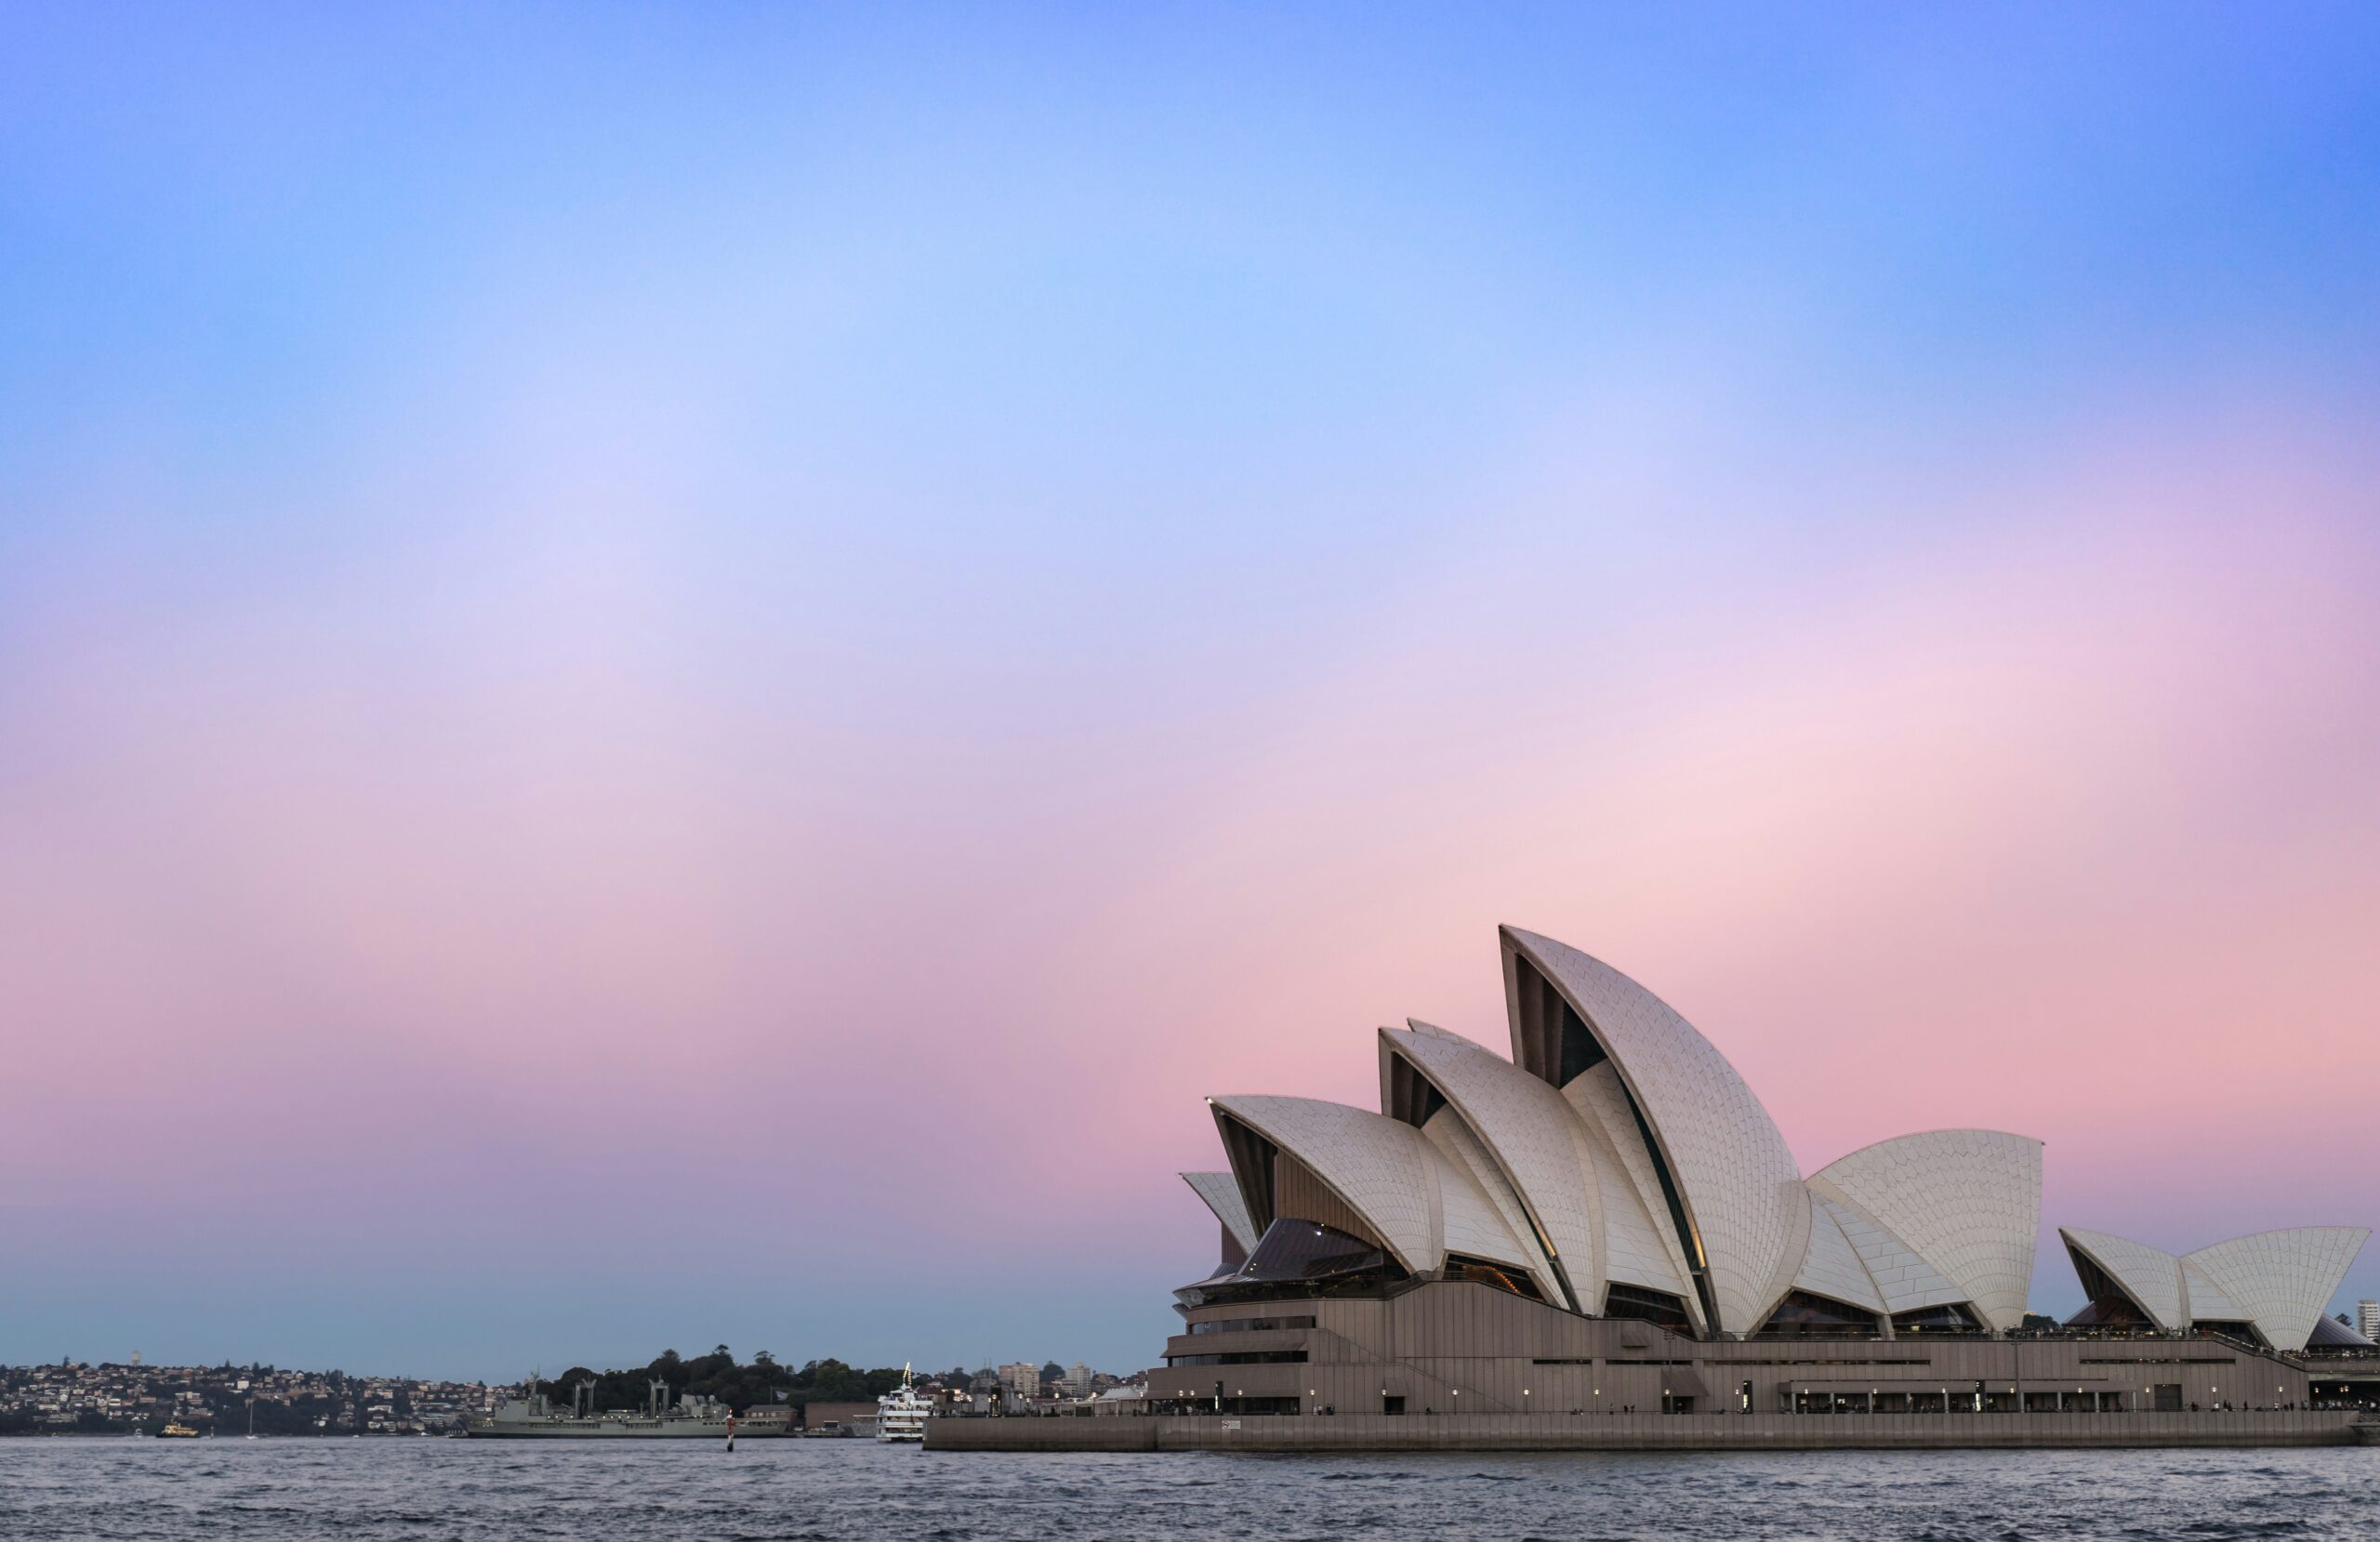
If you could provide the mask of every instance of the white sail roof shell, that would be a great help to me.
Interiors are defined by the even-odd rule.
[[[2185,1321],[2252,1321],[2253,1314],[2238,1303],[2196,1262],[2185,1256],[2180,1261],[2183,1294],[2183,1312]]]
[[[1216,1217],[1223,1228],[1243,1251],[1252,1251],[1259,1239],[1235,1176],[1228,1171],[1219,1172],[1185,1172],[1179,1174]]]
[[[1451,1104],[1441,1108],[1421,1127],[1421,1134],[1475,1184],[1488,1201],[1505,1233],[1514,1238],[1543,1298],[1559,1303],[1564,1299],[1557,1272],[1536,1242],[1522,1204],[1492,1156],[1460,1111]],[[1455,1252],[1473,1251],[1449,1240],[1447,1245]]]
[[[1382,1044],[1416,1067],[1461,1115],[1497,1164],[1525,1212],[1516,1230],[1539,1232],[1583,1300],[1572,1303],[1580,1310],[1594,1311],[1602,1298],[1601,1193],[1590,1138],[1559,1093],[1510,1061],[1469,1041],[1441,1033],[1423,1033],[1382,1029]],[[1561,1298],[1559,1285],[1547,1291],[1548,1298]]]
[[[1806,1246],[1810,1202],[1796,1163],[1772,1119],[1724,1055],[1661,999],[1606,964],[1553,940],[1506,926],[1502,938],[1561,993],[1596,1037],[1633,1096],[1665,1158],[1694,1235],[1686,1240],[1690,1254],[1699,1247],[1723,1331],[1747,1335],[1759,1325]]]
[[[1814,1205],[1808,1246],[1802,1265],[1792,1283],[1794,1288],[1882,1314],[1886,1310],[1881,1293],[1840,1225],[1836,1212],[1822,1202]]]
[[[2087,1258],[2120,1287],[2161,1329],[2180,1331],[2188,1323],[2183,1302],[2179,1259],[2163,1250],[2109,1233],[2062,1227],[2059,1233],[2070,1251]]]
[[[2292,1352],[2305,1348],[2315,1325],[2370,1234],[2369,1228],[2316,1226],[2271,1231],[2231,1239],[2180,1256],[2106,1233],[2069,1228],[2059,1231],[2068,1246],[2105,1271],[2161,1327],[2179,1331],[2199,1322],[2246,1321],[2276,1350]]]
[[[1461,1254],[1529,1272],[1546,1300],[1560,1300],[1558,1286],[1547,1274],[1542,1255],[1533,1245],[1515,1234],[1480,1187],[1441,1156],[1441,1185],[1443,1199],[1443,1226],[1438,1255],[1429,1267],[1444,1267],[1447,1254]]]
[[[1413,1273],[1437,1270],[1449,1249],[1528,1271],[1529,1252],[1510,1232],[1487,1195],[1418,1129],[1376,1113],[1322,1100],[1236,1094],[1210,1100],[1217,1107],[1303,1164],[1371,1229],[1402,1266]]]
[[[1253,1096],[1213,1099],[1236,1166],[1260,1159],[1236,1121],[1294,1160],[1276,1193],[1373,1236],[1414,1273],[1442,1269],[1449,1250],[1527,1272],[1546,1298],[1594,1312],[1613,1284],[1677,1295],[1699,1333],[1750,1334],[1789,1287],[1886,1314],[1964,1302],[1992,1329],[2017,1327],[2026,1309],[2041,1208],[2042,1142],[2004,1132],[1954,1129],[1905,1136],[1855,1152],[1802,1181],[1773,1122],[1723,1055],[1660,999],[1600,961],[1550,939],[1502,929],[1514,1059],[1421,1021],[1382,1031],[1382,1097],[1399,1117],[1316,1100]],[[2279,1351],[2303,1347],[2370,1232],[2363,1228],[2315,1227],[2255,1233],[2180,1256],[2102,1232],[2063,1230],[2067,1247],[2169,1331],[2209,1321],[2246,1321]],[[1247,1173],[1183,1173],[1235,1241],[1251,1249],[1260,1242],[1257,1213],[1276,1202]],[[1565,1003],[1592,1034],[1602,1055],[1581,1071],[1577,1044],[1554,1046]]]
[[[2212,1281],[2276,1350],[2294,1351],[2305,1348],[2313,1328],[2371,1232],[2361,1227],[2304,1227],[2261,1232],[2214,1245],[2183,1256],[2184,1268]],[[2199,1307],[2194,1290],[2190,1305],[2193,1317],[2216,1315]]]
[[[1607,1061],[1573,1079],[1560,1094],[1595,1141],[1603,1196],[1606,1282],[1633,1285],[1678,1296],[1699,1331],[1706,1331],[1700,1301],[1692,1287],[1684,1250],[1669,1218],[1649,1152],[1626,1105],[1625,1093]]]
[[[1813,1193],[1857,1206],[1960,1289],[1990,1326],[2003,1332],[2020,1325],[2026,1311],[2040,1226],[2043,1142],[2028,1137],[1988,1130],[1939,1130],[1897,1137],[1853,1153],[1819,1170],[1809,1181]]]
[[[1916,1252],[1857,1206],[1814,1190],[1814,1210],[1825,1212],[1836,1224],[1862,1263],[1888,1313],[1898,1313],[1939,1305],[1967,1302],[1968,1293],[1937,1271]]]

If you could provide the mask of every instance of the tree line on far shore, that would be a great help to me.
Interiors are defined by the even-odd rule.
[[[833,1358],[809,1361],[798,1368],[780,1364],[768,1351],[758,1351],[749,1363],[739,1363],[727,1346],[719,1345],[709,1353],[690,1358],[669,1349],[642,1367],[602,1371],[576,1365],[539,1384],[559,1409],[570,1405],[581,1382],[594,1382],[593,1404],[596,1410],[641,1410],[648,1406],[652,1380],[666,1382],[670,1404],[686,1394],[714,1399],[738,1410],[780,1404],[800,1406],[813,1403],[870,1402],[900,1384],[900,1367],[859,1369]]]

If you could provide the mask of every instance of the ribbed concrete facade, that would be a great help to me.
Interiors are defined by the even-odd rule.
[[[1592,1417],[1677,1411],[1734,1417],[1806,1412],[1813,1396],[1855,1400],[1861,1415],[1962,1409],[1967,1416],[2026,1412],[2180,1413],[2307,1407],[2324,1371],[2298,1358],[2212,1338],[1904,1336],[1895,1338],[1700,1341],[1636,1321],[1586,1318],[1478,1283],[1427,1282],[1381,1298],[1195,1308],[1165,1347],[1168,1362],[1148,1371],[1150,1400],[1159,1404],[1223,1401],[1223,1412],[1273,1399],[1292,1401],[1302,1415],[1469,1413]],[[2380,1358],[2344,1363],[2380,1397]],[[1207,1364],[1203,1357],[1302,1356]]]

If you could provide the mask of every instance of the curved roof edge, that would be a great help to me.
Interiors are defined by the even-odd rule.
[[[2310,1241],[2318,1238],[2343,1239],[2353,1236],[2357,1253],[2372,1234],[2372,1227],[2323,1224],[2294,1227],[2277,1228],[2243,1234],[2198,1248],[2178,1257],[2194,1258],[2242,1244],[2265,1242],[2286,1238]]]
[[[1739,1337],[1751,1333],[1788,1284],[1807,1245],[1810,1200],[1792,1155],[1765,1107],[1722,1052],[1658,995],[1609,965],[1558,941],[1507,925],[1500,927],[1515,1063],[1559,1088],[1568,1069],[1607,1056],[1621,1080],[1668,1180],[1664,1193],[1646,1200],[1670,1206],[1718,1330]],[[1593,1042],[1575,1045],[1570,1022],[1531,997],[1517,964],[1553,988]]]
[[[1489,1196],[1417,1127],[1371,1111],[1320,1100],[1263,1095],[1233,1095],[1210,1098],[1219,1122],[1231,1119],[1290,1158],[1380,1241],[1399,1265],[1414,1274],[1440,1269],[1449,1248],[1528,1271],[1529,1252],[1498,1214]],[[1244,1193],[1250,1187],[1250,1175],[1240,1171],[1241,1154],[1226,1130],[1226,1140]]]
[[[1789,1288],[1813,1294],[1881,1316],[1889,1311],[1881,1291],[1829,1206],[1814,1204],[1810,1234],[1805,1255]]]
[[[1675,1295],[1681,1300],[1698,1338],[1714,1335],[1673,1216],[1666,1206],[1652,1154],[1615,1069],[1605,1062],[1572,1079],[1559,1093],[1574,1115],[1602,1184],[1604,1284],[1623,1283]]]
[[[1983,1137],[2028,1143],[2040,1149],[2047,1143],[2041,1139],[2016,1132],[1978,1127],[1946,1127],[1884,1138],[1851,1151],[1817,1169],[1813,1178],[1822,1175],[1831,1168],[1840,1166],[1864,1155],[1897,1146],[1903,1142],[1928,1137],[1964,1136]]]
[[[2365,1227],[2311,1226],[2264,1231],[2214,1244],[2181,1256],[2185,1272],[2199,1271],[2214,1282],[2275,1349],[2291,1351],[2302,1350],[2372,1232]]]
[[[1556,1090],[1473,1041],[1440,1031],[1382,1029],[1379,1035],[1382,1059],[1400,1061],[1435,1089],[1469,1128],[1518,1206],[1520,1226],[1547,1263],[1549,1298],[1583,1312],[1601,1298],[1603,1231],[1599,1187],[1589,1149],[1571,1127],[1578,1117]],[[1383,1085],[1395,1089],[1394,1067],[1384,1066]]]
[[[2058,1232],[2080,1273],[2085,1260],[2121,1291],[2157,1327],[2172,1333],[2186,1327],[2179,1258],[2163,1250],[2110,1233],[2061,1226]]]
[[[1179,1174],[1243,1251],[1253,1251],[1258,1238],[1234,1172],[1204,1171]]]
[[[2039,1238],[2044,1143],[2036,1138],[1988,1128],[1950,1128],[1914,1132],[1871,1143],[1823,1166],[1808,1180],[1813,1192],[1850,1203],[1962,1291],[1990,1326],[2003,1333],[2020,1325],[2027,1311]]]
[[[1435,1267],[1443,1231],[1442,1211],[1434,1166],[1421,1153],[1427,1144],[1413,1127],[1368,1111],[1326,1100],[1271,1095],[1221,1095],[1208,1099],[1220,1123],[1228,1118],[1296,1162],[1381,1243],[1404,1269],[1417,1272]],[[1257,1193],[1263,1182],[1243,1168],[1241,1146],[1225,1130],[1225,1145],[1256,1221],[1269,1223],[1272,1195]]]
[[[2059,1233],[2081,1271],[2086,1259],[2161,1328],[2178,1333],[2199,1321],[2248,1321],[2273,1350],[2292,1353],[2303,1348],[2372,1231],[2364,1227],[2316,1226],[2279,1229],[2242,1235],[2179,1255],[2109,1233],[2060,1227]]]
[[[2222,1286],[2196,1261],[2185,1255],[2180,1260],[2183,1283],[2183,1314],[2186,1321],[2253,1319],[2254,1314],[2231,1299]]]
[[[1972,1304],[1967,1291],[1937,1270],[1915,1250],[1859,1206],[1835,1193],[1813,1189],[1814,1213],[1824,1213],[1840,1228],[1877,1288],[1886,1311],[1893,1314],[1947,1304]]]

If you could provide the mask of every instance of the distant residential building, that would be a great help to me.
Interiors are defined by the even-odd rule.
[[[1077,1362],[1070,1366],[1063,1380],[1063,1385],[1067,1394],[1078,1399],[1088,1398],[1092,1392],[1093,1374],[1084,1363]]]
[[[1040,1384],[1038,1366],[1030,1363],[1018,1362],[998,1367],[998,1376],[1003,1390],[1010,1399],[1021,1402],[1029,1402],[1038,1395]]]
[[[2357,1330],[2365,1338],[2380,1343],[2380,1300],[2363,1299],[2358,1302],[2357,1314]]]

